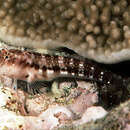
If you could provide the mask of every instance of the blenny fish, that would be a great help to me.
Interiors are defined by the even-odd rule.
[[[62,77],[65,78],[69,78],[70,77],[76,79],[82,79],[88,81],[97,82],[95,83],[100,84],[98,90],[99,90],[99,94],[104,97],[104,95],[108,97],[115,96],[115,94],[117,94],[117,91],[122,91],[121,95],[116,95],[117,98],[117,96],[120,98],[124,95],[127,83],[127,80],[123,79],[122,77],[115,74],[110,71],[108,71],[99,67],[96,63],[88,59],[81,57],[77,54],[58,56],[60,55],[55,55],[43,54],[31,51],[26,50],[10,49],[1,49],[0,52],[0,75],[6,76],[16,80],[20,80],[25,81],[29,84],[31,84],[27,87],[32,87],[32,89],[37,89],[37,86],[33,84],[40,82],[38,83],[42,83],[41,81],[45,82],[54,80],[54,79]]]

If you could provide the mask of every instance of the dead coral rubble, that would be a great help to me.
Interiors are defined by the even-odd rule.
[[[107,116],[102,119],[96,120],[98,121],[88,123],[78,126],[65,126],[61,128],[57,129],[60,130],[81,130],[85,129],[86,130],[129,130],[130,128],[130,100],[126,101],[126,102],[122,104],[118,107],[114,109],[110,112],[109,113]]]

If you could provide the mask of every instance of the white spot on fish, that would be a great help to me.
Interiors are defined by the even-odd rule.
[[[66,75],[69,73],[66,71],[60,71],[61,74]]]
[[[65,59],[61,56],[58,56],[58,63],[61,63],[62,64],[64,60]]]
[[[84,76],[85,75],[81,73],[77,74],[80,76]]]
[[[105,73],[101,71],[101,75],[103,75]]]
[[[53,70],[47,69],[47,74],[53,74],[55,72]]]
[[[84,65],[85,64],[81,63],[80,62],[79,67],[84,67]]]
[[[73,58],[71,58],[69,62],[70,65],[73,65],[74,63]]]
[[[91,67],[91,70],[94,70],[94,67]]]
[[[40,74],[42,74],[42,69],[39,69],[38,72]]]
[[[72,74],[74,77],[75,73],[74,72],[70,74]]]
[[[110,81],[106,82],[109,84],[110,84]]]

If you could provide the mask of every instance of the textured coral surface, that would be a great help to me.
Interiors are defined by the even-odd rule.
[[[112,112],[109,112],[107,116],[102,119],[100,119],[94,122],[92,122],[82,125],[75,127],[77,126],[71,126],[59,128],[58,130],[129,130],[130,128],[130,100],[127,101],[111,111]]]
[[[122,60],[129,59],[130,55],[130,1],[128,0],[93,0],[47,0],[31,0],[27,1],[23,0],[0,0],[0,39],[13,44],[30,47],[39,47],[48,48],[60,46],[65,46],[72,49],[76,51],[83,56],[91,58],[98,61],[103,62],[109,63],[118,62]]]

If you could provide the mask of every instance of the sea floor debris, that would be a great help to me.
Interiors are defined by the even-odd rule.
[[[84,130],[82,129],[89,130],[97,130],[95,129],[102,130],[129,130],[130,128],[130,100],[126,101],[126,102],[121,104],[117,107],[110,111],[104,118],[96,120],[97,121],[88,122],[90,123],[85,123],[81,125],[77,126],[72,125],[68,126],[64,126],[60,128],[57,129],[60,130]]]
[[[100,106],[101,107],[93,105],[98,102],[98,98],[96,90],[93,89],[93,84],[82,82],[81,82],[77,88],[72,88],[70,91],[69,96],[65,95],[66,90],[62,95],[58,96],[49,92],[44,93],[39,95],[30,95],[26,94],[26,97],[24,91],[19,90],[15,91],[8,87],[0,87],[0,113],[2,121],[4,117],[4,123],[3,120],[0,124],[0,128],[3,129],[7,128],[8,129],[12,129],[16,130],[19,129],[25,129],[23,130],[30,129],[40,129],[40,130],[44,129],[49,130],[63,126],[66,124],[77,124],[78,121],[81,124],[86,122],[90,122],[92,120],[96,120],[96,119],[104,117],[107,113],[107,111]],[[66,86],[66,88],[68,84],[62,83],[61,88]],[[87,118],[84,117],[88,115],[88,113],[90,118],[85,119]],[[96,115],[91,114],[93,110]],[[80,102],[80,107],[79,104],[79,100]]]
[[[18,129],[25,130],[29,129],[33,130],[37,129],[41,130],[46,129],[46,130],[59,129],[67,130],[76,129],[87,129],[92,130],[96,128],[99,129],[111,128],[112,130],[116,130],[121,127],[124,130],[129,130],[129,120],[130,122],[129,113],[130,115],[129,104],[130,106],[129,100],[115,108],[106,110],[102,105],[98,105],[99,99],[98,92],[95,88],[95,84],[89,83],[83,82],[78,82],[78,88],[68,88],[70,85],[70,83],[64,83],[60,84],[59,91],[54,84],[53,89],[42,94],[32,95],[28,94],[23,91],[19,89],[17,91],[12,89],[9,83],[3,86],[1,83],[0,88],[0,113],[2,121],[1,120],[0,127],[2,129],[12,129],[16,130]],[[56,95],[57,91],[61,92],[61,95]],[[56,89],[56,91],[53,90]],[[68,91],[65,90],[68,89]],[[3,121],[4,118],[4,123]]]

